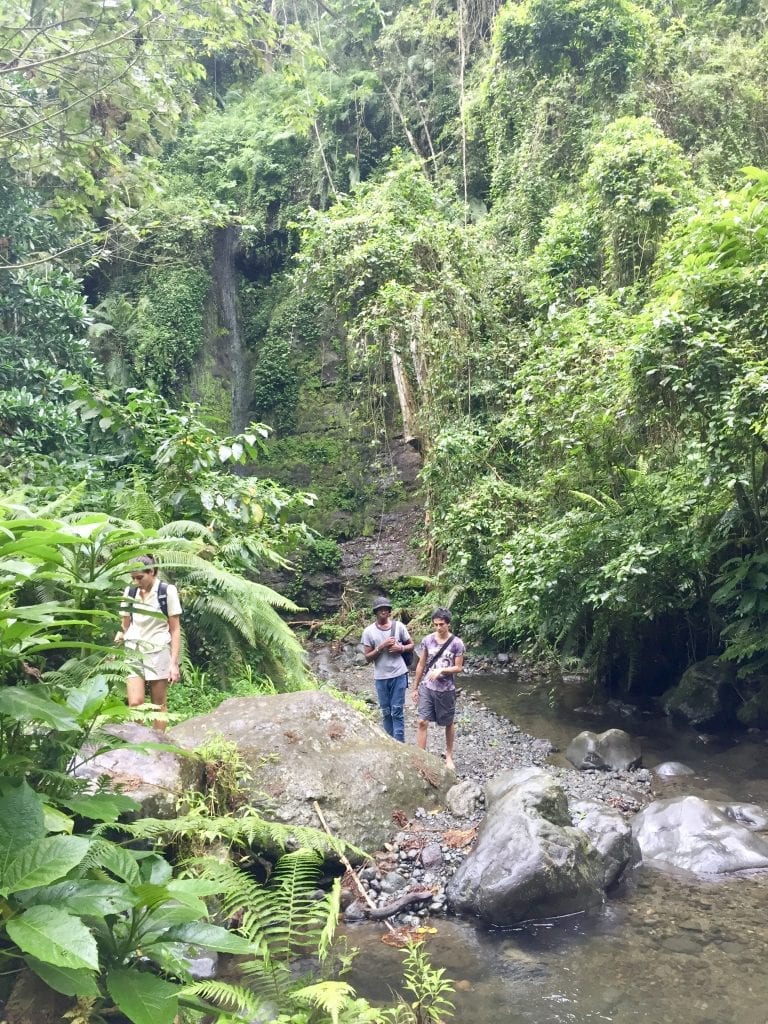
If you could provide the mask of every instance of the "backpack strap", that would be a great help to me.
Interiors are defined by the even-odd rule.
[[[453,640],[455,638],[453,634],[451,634],[444,644],[440,648],[429,660],[425,666],[424,672],[427,672],[437,661]]]
[[[168,584],[163,581],[158,581],[158,604],[165,617],[168,618]],[[138,587],[131,585],[128,589],[128,597],[134,602],[138,592]],[[129,611],[129,616],[132,622],[133,616],[133,612]]]

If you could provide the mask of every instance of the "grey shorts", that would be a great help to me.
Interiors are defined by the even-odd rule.
[[[440,691],[430,689],[422,684],[419,688],[418,703],[418,716],[420,720],[435,723],[440,726],[448,726],[453,724],[455,714],[456,696],[455,687],[448,690]]]

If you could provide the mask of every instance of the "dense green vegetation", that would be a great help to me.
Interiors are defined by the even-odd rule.
[[[388,465],[390,440],[399,435],[422,454],[423,545],[429,592],[402,584],[408,601],[447,600],[459,611],[467,640],[528,646],[586,666],[603,685],[641,696],[659,694],[692,662],[714,654],[735,668],[738,715],[745,724],[768,723],[768,364],[768,48],[761,5],[733,0],[527,0],[493,3],[311,0],[262,8],[241,0],[65,0],[52,6],[1,1],[0,33],[0,480],[3,488],[0,563],[0,817],[28,821],[24,846],[3,874],[3,950],[80,1000],[86,1021],[117,1003],[131,1020],[143,1020],[128,994],[147,927],[161,949],[147,998],[198,1005],[166,954],[174,929],[197,927],[206,909],[194,893],[168,936],[162,910],[183,892],[164,858],[133,858],[92,824],[113,822],[121,807],[85,805],[67,766],[95,719],[120,715],[120,664],[104,660],[127,565],[150,549],[184,591],[187,663],[223,692],[305,686],[301,646],[278,613],[297,606],[262,582],[282,570],[285,594],[301,600],[304,575],[339,569],[338,541],[375,532],[404,494]],[[285,998],[285,1021],[370,1019],[348,991],[323,989]],[[51,892],[65,877],[75,888],[68,908]],[[2,826],[2,850],[19,848],[13,827]],[[190,691],[178,691],[178,710],[198,710]],[[79,940],[67,952],[54,939],[64,928]],[[224,990],[202,994],[235,1011]],[[42,926],[51,946],[28,937]],[[262,940],[257,921],[245,944]]]
[[[45,14],[7,5],[0,71],[7,101],[0,126],[3,473],[8,488],[33,509],[68,492],[70,512],[103,511],[155,527],[179,519],[207,526],[221,567],[253,575],[292,556],[301,565],[313,559],[308,523],[331,541],[376,531],[376,518],[403,497],[396,485],[375,481],[388,438],[400,432],[423,453],[424,545],[438,594],[451,596],[473,638],[532,645],[583,661],[606,684],[656,693],[697,657],[720,653],[737,665],[750,722],[766,665],[766,443],[763,411],[766,205],[766,48],[758,6],[540,0],[504,4],[424,3],[274,6],[269,16],[240,2],[201,3],[180,14],[168,0],[123,9],[82,0]],[[249,420],[266,423],[272,432],[264,447]]]
[[[713,654],[733,666],[739,718],[748,725],[768,722],[768,364],[768,54],[761,6],[733,0],[525,0],[502,3],[307,0],[265,8],[240,0],[63,0],[55,4],[0,2],[0,682],[0,949],[13,971],[25,965],[55,990],[77,998],[79,1021],[112,1020],[115,1007],[136,1024],[255,1014],[263,985],[285,1023],[436,1020],[448,1010],[445,984],[415,949],[405,965],[413,1005],[385,1012],[367,1007],[342,981],[295,985],[292,948],[275,924],[295,913],[301,946],[328,955],[336,897],[313,901],[321,836],[302,834],[307,850],[282,858],[269,887],[214,861],[182,878],[163,852],[170,842],[205,853],[200,836],[281,846],[287,834],[251,815],[229,817],[210,795],[175,823],[115,824],[132,803],[119,794],[86,794],[71,772],[73,753],[106,722],[123,720],[122,664],[109,645],[130,559],[151,550],[184,594],[186,682],[173,696],[178,714],[205,710],[223,696],[307,685],[301,647],[279,612],[295,611],[307,576],[339,569],[339,540],[369,534],[405,498],[388,450],[396,435],[422,453],[424,576],[392,589],[405,605],[447,600],[462,614],[462,632],[471,641],[526,645],[587,667],[601,684],[643,696],[660,693],[692,662]],[[251,987],[193,986],[177,949],[190,942],[250,956]],[[215,893],[225,908],[254,907],[236,935],[207,923],[205,898]],[[125,845],[124,836],[153,844],[150,854]],[[283,596],[263,583],[282,571]]]

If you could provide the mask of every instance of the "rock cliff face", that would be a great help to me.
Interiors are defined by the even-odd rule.
[[[276,820],[289,824],[322,827],[313,805],[316,800],[332,832],[357,846],[373,852],[391,836],[395,811],[411,816],[420,807],[428,809],[440,806],[455,777],[438,758],[409,745],[397,743],[352,707],[319,690],[227,701],[210,714],[191,719],[170,731],[169,738],[180,746],[195,749],[216,734],[236,743],[251,771],[250,802]]]

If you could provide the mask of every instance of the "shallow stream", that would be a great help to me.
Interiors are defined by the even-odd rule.
[[[438,931],[427,943],[431,959],[457,983],[455,1021],[459,1024],[577,1024],[606,1021],[622,1024],[768,1024],[768,874],[709,882],[644,868],[597,913],[495,933],[456,918],[432,920]],[[674,729],[665,720],[628,713],[620,707],[596,715],[573,709],[580,699],[576,692],[560,694],[553,708],[553,694],[523,690],[512,675],[466,678],[465,689],[475,692],[490,709],[509,718],[531,735],[548,738],[562,751],[578,731],[622,727],[641,740],[646,768],[667,760],[683,761],[697,774],[654,784],[657,797],[694,793],[702,797],[768,805],[768,749],[764,736],[716,739]],[[388,1000],[400,977],[400,953],[382,943],[378,934],[368,927],[352,930],[351,939],[361,950],[351,982],[368,998]],[[565,765],[562,752],[551,759]]]

